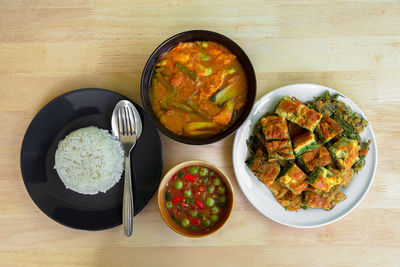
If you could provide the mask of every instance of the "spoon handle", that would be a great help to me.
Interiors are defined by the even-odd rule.
[[[124,185],[123,206],[123,220],[124,234],[128,237],[132,235],[133,229],[134,206],[133,200],[132,187],[131,174],[130,161],[130,157],[129,155],[125,157],[125,178]]]

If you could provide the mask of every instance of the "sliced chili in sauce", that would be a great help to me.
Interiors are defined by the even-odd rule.
[[[217,173],[205,167],[196,165],[192,165],[184,168],[175,173],[167,184],[165,194],[165,208],[170,216],[179,227],[195,232],[205,232],[209,231],[224,218],[228,201],[227,189],[226,185]]]

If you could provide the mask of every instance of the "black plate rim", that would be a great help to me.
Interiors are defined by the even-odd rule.
[[[32,126],[33,121],[44,112],[49,105],[54,102],[60,97],[68,96],[70,94],[79,92],[84,91],[103,91],[114,94],[118,95],[127,100],[132,101],[132,100],[125,96],[117,92],[111,90],[100,88],[95,88],[89,87],[91,88],[85,88],[75,89],[59,95],[55,97],[43,106],[31,121],[26,129],[21,146],[20,153],[20,164],[21,176],[25,187],[29,195],[31,200],[33,201],[35,205],[41,212],[54,221],[62,225],[72,229],[91,231],[98,231],[110,229],[115,227],[121,225],[121,223],[117,223],[103,227],[87,228],[76,226],[74,226],[67,224],[44,211],[37,201],[32,195],[30,188],[28,186],[22,170],[23,170],[23,164],[22,160],[23,148],[26,141],[26,136]],[[159,137],[156,142],[159,144],[161,157],[163,153],[161,141]],[[151,197],[146,201],[149,202],[154,195],[157,190],[158,186],[153,191]],[[161,159],[161,170],[163,167],[163,162]]]

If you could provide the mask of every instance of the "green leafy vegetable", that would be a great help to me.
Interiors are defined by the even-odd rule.
[[[300,209],[301,208],[305,210],[309,209],[307,208],[309,207],[305,204],[301,204],[303,205],[300,205]]]
[[[364,167],[366,159],[366,155],[364,154],[359,155],[359,157],[357,161],[353,164],[352,169],[353,169],[355,173],[357,173]],[[369,151],[371,142],[370,140],[367,142],[361,142],[360,147],[360,151],[364,150]]]
[[[309,184],[313,184],[317,178],[318,178],[322,171],[323,171],[321,166],[317,166],[312,172],[308,178],[306,182]]]
[[[360,114],[353,112],[351,108],[344,103],[338,100],[339,94],[331,95],[327,90],[323,95],[319,97],[315,97],[313,101],[307,102],[307,106],[314,109],[319,112],[323,114],[327,114],[329,116],[339,124],[343,131],[338,137],[346,137],[350,139],[355,140],[362,141],[359,135],[364,129],[368,123]]]

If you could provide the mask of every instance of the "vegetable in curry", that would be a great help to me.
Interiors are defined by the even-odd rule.
[[[234,54],[224,47],[214,42],[198,41],[181,43],[164,54],[159,61],[153,74],[150,95],[150,99],[153,110],[163,125],[175,134],[187,136],[207,136],[214,135],[226,129],[238,118],[247,98],[247,82],[244,70]]]

